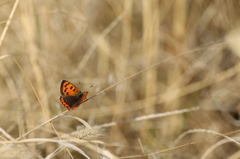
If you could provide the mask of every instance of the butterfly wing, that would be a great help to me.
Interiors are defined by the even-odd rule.
[[[60,101],[64,107],[66,107],[69,111],[71,109],[71,105],[69,105],[70,103],[64,98],[67,96],[60,96]],[[73,95],[73,97],[74,97],[74,96]]]
[[[77,100],[77,97],[75,96],[60,96],[60,100],[64,107],[65,107],[69,110],[72,109],[74,109],[75,106],[74,106]]]
[[[77,99],[76,104],[77,105],[79,106],[86,98],[88,94],[88,92],[82,92],[82,93],[78,95]]]
[[[60,100],[61,102],[64,106],[65,107],[69,110],[77,108],[86,98],[88,94],[88,92],[83,92],[78,95],[76,96],[60,96]]]
[[[81,90],[71,83],[66,80],[62,80],[60,86],[60,92],[62,96],[75,96],[81,93]]]

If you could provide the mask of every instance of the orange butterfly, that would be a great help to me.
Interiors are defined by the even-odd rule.
[[[88,94],[88,92],[81,92],[81,90],[71,83],[65,80],[62,80],[60,86],[60,91],[61,95],[60,97],[60,101],[63,105],[65,107],[69,110],[77,108],[86,98]]]

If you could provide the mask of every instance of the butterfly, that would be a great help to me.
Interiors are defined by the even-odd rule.
[[[88,92],[81,92],[81,90],[71,83],[66,80],[62,80],[60,86],[60,91],[61,95],[60,97],[60,101],[63,105],[65,107],[69,110],[77,108],[86,98],[88,94]]]

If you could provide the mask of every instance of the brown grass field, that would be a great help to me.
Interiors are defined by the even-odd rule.
[[[0,9],[0,113],[0,159],[73,159],[111,159],[115,158],[170,159],[240,159],[239,147],[240,103],[240,1],[236,0],[229,1],[219,0],[182,0],[176,1],[148,0],[11,0],[0,0]],[[83,90],[89,92],[88,99],[76,109],[68,111],[59,101],[60,95],[59,91],[60,83],[64,78]]]

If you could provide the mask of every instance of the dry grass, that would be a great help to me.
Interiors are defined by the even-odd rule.
[[[240,116],[240,75],[240,46],[240,2],[236,0],[230,1],[217,0],[219,1],[190,1],[128,0],[117,1],[113,0],[87,1],[69,0],[44,1],[30,0],[19,1],[4,0],[0,1],[0,84],[1,90],[0,103],[0,129],[1,135],[0,158],[135,158],[210,158],[214,159],[225,158],[235,159],[240,158],[238,130]],[[92,98],[73,111],[66,111],[59,101],[59,84],[62,79],[69,80],[83,90],[88,90]]]

